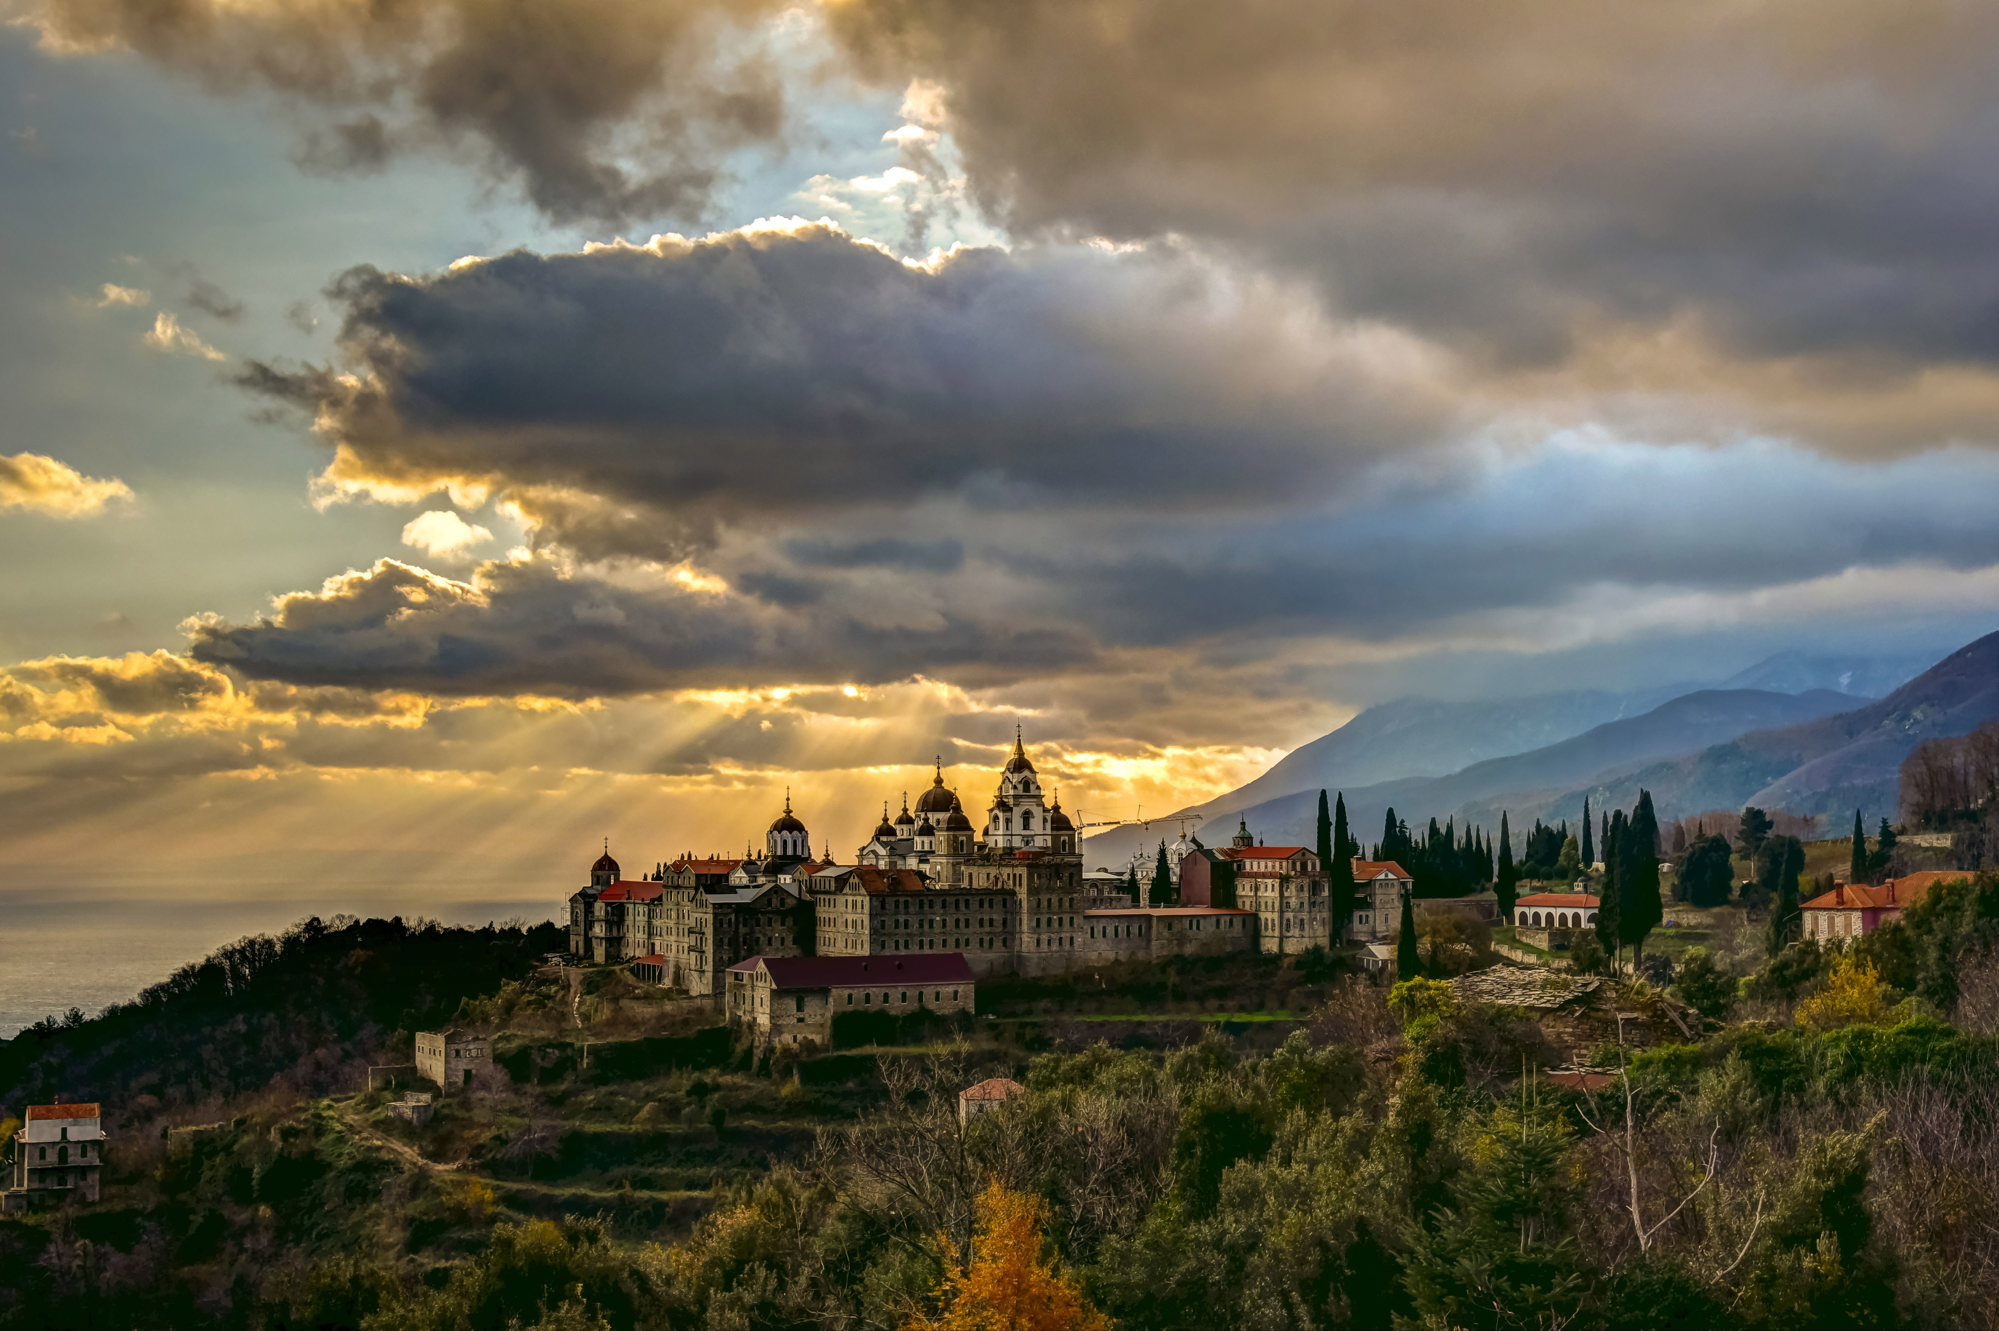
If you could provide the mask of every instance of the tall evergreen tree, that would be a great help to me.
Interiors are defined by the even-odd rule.
[[[1135,860],[1128,867],[1125,889],[1132,902],[1135,906],[1144,901],[1136,874]]]
[[[1849,882],[1856,885],[1866,882],[1868,874],[1868,862],[1865,831],[1860,809],[1856,808],[1853,824],[1849,878]]]
[[[1772,904],[1767,947],[1770,955],[1775,956],[1790,942],[1793,929],[1801,913],[1798,894],[1798,880],[1806,865],[1802,843],[1795,837],[1770,837],[1761,849],[1765,870],[1764,880]]]
[[[1407,980],[1418,977],[1422,972],[1422,962],[1417,937],[1412,895],[1406,888],[1402,893],[1400,919],[1397,946],[1397,980]]]
[[[1358,850],[1349,832],[1347,811],[1342,794],[1336,794],[1332,829],[1333,859],[1327,867],[1332,926],[1336,937],[1351,919],[1359,903],[1352,862]]]
[[[1511,919],[1516,899],[1517,872],[1512,853],[1508,816],[1503,810],[1498,849],[1498,859],[1495,875],[1495,890],[1502,919]]]
[[[1586,870],[1595,864],[1596,858],[1593,830],[1591,822],[1589,797],[1585,796],[1581,821],[1581,859]]]
[[[1605,810],[1599,810],[1599,834],[1597,843],[1598,859],[1608,866],[1609,858],[1609,851],[1608,847],[1610,823],[1609,812]]]
[[[1320,864],[1321,871],[1330,877],[1335,850],[1332,819],[1327,791],[1323,789],[1319,793],[1315,829],[1315,848]]]
[[[1624,842],[1626,834],[1625,814],[1620,809],[1612,816],[1604,846],[1605,880],[1600,888],[1598,914],[1595,924],[1598,939],[1606,955],[1616,961],[1622,945],[1622,931],[1620,922],[1625,864]]]
[[[1644,939],[1663,918],[1657,851],[1658,831],[1652,798],[1647,790],[1641,789],[1629,824],[1619,925],[1621,939],[1632,948],[1634,966],[1641,959]]]
[[[1149,904],[1156,907],[1176,905],[1177,893],[1172,878],[1165,843],[1162,838],[1159,845],[1152,881]]]

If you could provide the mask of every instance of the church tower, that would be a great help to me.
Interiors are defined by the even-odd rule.
[[[988,847],[1005,850],[1048,850],[1051,845],[1050,811],[1045,802],[1034,766],[1026,756],[1020,732],[1017,725],[1016,746],[1001,774],[997,793],[988,815],[985,838]]]

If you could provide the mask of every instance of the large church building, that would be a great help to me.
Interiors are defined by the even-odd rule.
[[[741,859],[684,855],[635,882],[622,879],[608,851],[591,869],[591,882],[569,899],[570,952],[601,964],[628,964],[642,978],[697,994],[720,993],[730,968],[755,957],[962,953],[974,975],[1041,975],[1175,954],[1258,950],[1261,922],[1257,911],[1228,903],[1100,908],[1084,887],[1077,829],[1056,798],[1047,798],[1019,733],[982,822],[974,824],[938,764],[930,787],[892,818],[887,810],[850,867],[811,854],[809,833],[788,801],[766,834],[763,856],[746,851]]]

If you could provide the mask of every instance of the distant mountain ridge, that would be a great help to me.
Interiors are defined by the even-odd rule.
[[[1681,755],[1760,727],[1813,720],[1845,712],[1862,700],[1821,690],[1798,696],[1757,690],[1701,690],[1672,699],[1644,714],[1609,722],[1559,742],[1529,752],[1486,760],[1444,777],[1410,778],[1343,790],[1355,835],[1366,841],[1377,836],[1389,807],[1415,827],[1431,818],[1482,821],[1497,830],[1497,804],[1486,818],[1484,804],[1501,796],[1524,803],[1535,799],[1552,807],[1566,798],[1569,790],[1605,771],[1622,771]],[[1310,842],[1315,833],[1317,790],[1289,794],[1240,810],[1253,831],[1275,843]],[[1204,841],[1234,826],[1235,812],[1227,812],[1204,828]],[[1562,816],[1580,816],[1580,794]]]
[[[1801,724],[1749,732],[1681,758],[1602,775],[1591,784],[1564,792],[1553,801],[1525,802],[1529,818],[1543,808],[1577,805],[1586,793],[1596,802],[1628,807],[1641,787],[1649,789],[1662,817],[1751,804],[1829,818],[1839,827],[1858,807],[1869,822],[1896,815],[1900,765],[1917,744],[1931,738],[1962,735],[1999,716],[1999,632],[1970,643],[1875,703]],[[1467,812],[1486,813],[1502,804],[1519,809],[1510,796]]]
[[[1620,781],[1638,768],[1658,768],[1758,730],[1804,725],[1857,708],[1869,697],[1827,687],[1830,682],[1887,691],[1921,672],[1926,659],[1905,655],[1836,657],[1787,652],[1768,657],[1711,688],[1676,686],[1627,693],[1581,690],[1522,698],[1469,702],[1405,699],[1369,708],[1340,728],[1291,752],[1263,775],[1226,795],[1177,812],[1197,818],[1206,840],[1232,830],[1238,814],[1249,815],[1253,831],[1270,838],[1311,839],[1318,789],[1344,790],[1356,835],[1372,839],[1388,806],[1414,821],[1456,816],[1496,827],[1499,807],[1513,809],[1516,821],[1578,814],[1583,794],[1596,791],[1615,800]],[[1120,866],[1135,852],[1175,836],[1175,826],[1156,819],[1150,828],[1125,827],[1085,841],[1087,863]]]

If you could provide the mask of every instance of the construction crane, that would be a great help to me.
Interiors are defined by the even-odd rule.
[[[1172,814],[1148,819],[1142,816],[1142,805],[1136,807],[1135,814],[1132,818],[1094,821],[1082,821],[1085,812],[1079,808],[1076,828],[1129,826],[1134,825],[1149,829],[1156,822],[1176,825],[1183,837],[1190,823],[1196,827],[1209,820],[1205,816],[1194,814]]]

